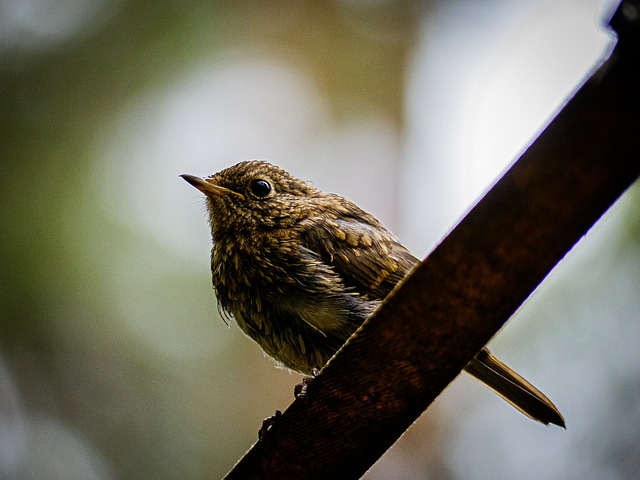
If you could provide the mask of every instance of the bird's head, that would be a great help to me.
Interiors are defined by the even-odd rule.
[[[281,226],[288,227],[307,217],[313,209],[314,200],[321,197],[322,193],[307,183],[296,178],[283,169],[267,162],[254,160],[241,162],[204,179],[188,174],[181,175],[182,178],[206,195],[209,216],[214,239],[221,234],[237,234]]]

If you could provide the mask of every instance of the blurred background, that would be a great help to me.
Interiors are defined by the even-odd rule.
[[[262,418],[288,406],[301,376],[277,369],[235,325],[226,326],[217,313],[209,272],[210,237],[201,195],[177,176],[182,173],[208,175],[244,159],[268,159],[322,189],[345,195],[382,219],[418,256],[425,256],[523,149],[610,49],[615,39],[603,28],[616,2],[609,0],[364,1],[356,0],[213,2],[198,1],[151,4],[137,0],[0,0],[0,154],[2,161],[0,219],[0,479],[201,479],[222,477],[255,441]],[[548,394],[566,416],[567,430],[535,424],[463,374],[367,474],[368,479],[631,479],[640,469],[640,192],[637,184],[614,206],[545,281],[491,344],[492,350]]]

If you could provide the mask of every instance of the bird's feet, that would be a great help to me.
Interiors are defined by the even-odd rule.
[[[304,377],[301,383],[296,385],[294,388],[294,394],[295,398],[304,401],[307,395],[308,388],[311,383],[316,377],[320,370],[314,368],[311,373],[311,377]]]
[[[275,414],[264,419],[263,420],[261,427],[258,432],[258,441],[259,443],[263,441],[268,430],[276,423],[278,419],[282,414],[280,410],[276,410]]]

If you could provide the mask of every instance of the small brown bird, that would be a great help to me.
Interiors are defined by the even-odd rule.
[[[341,196],[322,192],[278,167],[263,161],[245,161],[204,179],[186,174],[181,177],[206,195],[213,245],[211,259],[213,285],[222,313],[234,318],[242,330],[259,344],[265,352],[286,367],[308,375],[324,365],[418,261],[376,218]],[[564,426],[563,417],[551,401],[519,375],[483,349],[464,369],[497,393],[523,413],[537,421]]]

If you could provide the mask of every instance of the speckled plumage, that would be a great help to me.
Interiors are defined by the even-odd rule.
[[[265,162],[252,161],[241,163],[209,177],[207,181],[242,195],[207,195],[213,243],[211,263],[214,288],[221,308],[235,319],[242,330],[261,345],[265,352],[288,368],[305,373],[320,369],[417,261],[379,221],[349,201],[336,195],[324,193],[293,177],[285,171]],[[251,193],[250,183],[257,178],[268,181],[273,188],[268,197],[260,198]]]
[[[213,244],[211,258],[213,285],[221,310],[235,319],[242,330],[259,344],[265,352],[286,367],[307,374],[323,366],[418,261],[377,219],[343,197],[321,191],[291,175],[283,169],[262,161],[246,161],[221,171],[204,180],[190,175],[182,177],[206,195]],[[467,366],[467,371],[485,383],[522,412],[544,423],[563,424],[562,417],[549,400],[525,380],[496,359],[486,349]]]

